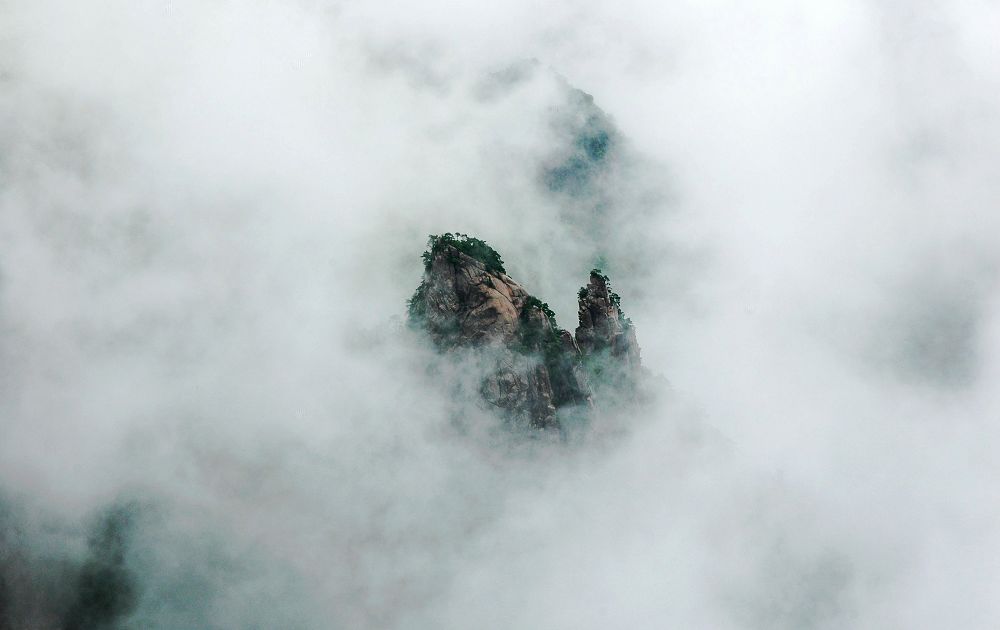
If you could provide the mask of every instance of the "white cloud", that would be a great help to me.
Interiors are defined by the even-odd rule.
[[[996,164],[1000,155],[995,28],[1000,12],[988,3],[648,3],[391,3],[239,2],[79,3],[38,0],[0,4],[0,486],[23,530],[14,547],[32,558],[85,559],[87,520],[121,496],[144,505],[131,557],[141,593],[135,627],[440,627],[988,628],[997,617],[997,508],[992,493],[998,365]],[[425,373],[430,357],[397,326],[406,299],[420,278],[419,254],[428,233],[470,232],[498,247],[512,274],[553,306],[563,327],[574,324],[576,291],[596,257],[606,258],[649,365],[672,382],[669,397],[623,435],[597,434],[571,447],[541,444],[519,448],[454,431],[446,378]],[[545,191],[540,171],[567,151],[554,123],[566,97],[550,70],[592,95],[624,136],[625,151],[595,194],[574,200]],[[483,95],[488,76],[533,58],[541,69],[496,96]]]

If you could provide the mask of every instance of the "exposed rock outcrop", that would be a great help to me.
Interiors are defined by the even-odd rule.
[[[633,327],[630,320],[625,318],[620,308],[620,297],[609,289],[609,278],[596,269],[591,271],[589,284],[579,291],[579,325],[576,330],[576,341],[585,352],[591,354],[606,350],[613,356],[619,358],[622,365],[631,370],[638,370],[641,366],[640,352]]]
[[[611,378],[616,388],[635,376],[642,365],[632,324],[620,312],[618,296],[610,292],[607,277],[594,269],[588,286],[580,290],[579,321],[576,336],[558,327],[552,310],[506,274],[500,256],[483,241],[464,235],[431,236],[428,249],[424,254],[425,270],[422,282],[409,302],[409,325],[425,333],[441,352],[475,352],[485,367],[479,391],[483,401],[496,408],[509,422],[538,429],[560,429],[559,412],[566,408],[592,408],[596,382]]]
[[[422,303],[411,305],[420,310],[425,328],[438,346],[444,348],[477,344],[510,344],[515,340],[526,300],[531,296],[500,269],[488,270],[486,264],[448,244],[435,250],[425,270],[424,280],[415,299],[423,299]]]

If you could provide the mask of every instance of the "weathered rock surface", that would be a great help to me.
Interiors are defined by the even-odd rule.
[[[509,344],[515,339],[519,326],[520,316],[529,295],[521,286],[503,273],[489,273],[484,264],[449,245],[435,253],[425,274],[424,285],[426,293],[426,328],[440,347],[488,343]]]
[[[424,255],[425,275],[409,304],[410,325],[427,334],[441,352],[476,351],[485,366],[479,391],[482,399],[514,424],[540,429],[560,429],[559,411],[565,408],[592,408],[595,381],[613,375],[616,387],[636,373],[641,365],[634,329],[618,308],[618,297],[609,291],[608,278],[595,269],[586,288],[580,290],[579,321],[576,336],[557,327],[552,311],[504,272],[499,255],[481,241],[462,235],[431,236],[429,250]]]
[[[609,289],[608,278],[596,270],[592,270],[589,284],[579,292],[579,325],[576,330],[576,341],[585,352],[592,354],[606,349],[612,356],[618,357],[623,365],[631,369],[638,370],[641,366],[640,351],[631,322],[622,315],[619,304],[620,298]]]

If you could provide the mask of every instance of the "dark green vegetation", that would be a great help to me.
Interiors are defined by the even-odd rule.
[[[624,328],[628,328],[632,326],[632,321],[626,317],[620,305],[621,298],[619,294],[615,293],[612,289],[612,285],[609,277],[602,272],[598,267],[591,270],[591,275],[601,278],[604,282],[608,290],[610,300],[617,310],[621,321]],[[582,286],[578,293],[578,298],[583,299],[588,295],[589,289]]]
[[[547,187],[554,192],[562,192],[574,196],[581,196],[586,194],[590,188],[591,183],[605,167],[609,155],[615,146],[615,139],[612,125],[605,113],[594,105],[592,96],[576,89],[574,93],[577,106],[583,114],[583,121],[572,125],[572,147],[570,155],[560,164],[545,171],[544,180]]]
[[[506,274],[502,259],[496,250],[480,239],[459,233],[447,233],[440,235],[433,235],[429,237],[427,249],[422,255],[425,269],[429,269],[435,256],[449,246],[466,255],[484,264],[487,271],[496,274]]]
[[[79,573],[75,598],[68,613],[64,626],[64,630],[91,630],[109,627],[118,619],[132,611],[136,603],[137,595],[132,576],[126,565],[125,557],[133,526],[135,508],[129,504],[110,508],[98,522],[88,541],[88,557]]]
[[[529,296],[525,302],[524,307],[525,311],[532,308],[537,309],[544,313],[548,318],[553,328],[556,328],[556,321],[554,312],[550,308],[547,303],[543,302],[534,296]]]
[[[412,327],[420,325],[425,321],[426,315],[426,292],[427,290],[426,283],[423,279],[407,303],[408,324]]]
[[[554,313],[548,305],[534,296],[529,296],[521,312],[520,344],[517,350],[523,354],[538,356],[548,371],[552,388],[552,402],[558,408],[563,406],[583,403],[587,398],[587,394],[582,388],[574,373],[584,360],[582,356],[568,350],[563,343],[562,334],[566,332],[558,327]],[[536,311],[545,314],[550,325],[547,329],[542,318],[531,316]]]
[[[0,496],[0,557],[3,561],[3,565],[10,565],[10,560],[12,541],[7,539],[11,536],[8,531],[10,517],[6,503]],[[7,566],[0,566],[0,628],[8,627],[9,621],[11,604],[10,587],[7,576]]]
[[[50,628],[62,630],[108,630],[121,627],[120,623],[135,610],[138,600],[135,576],[126,565],[136,510],[132,504],[119,504],[103,511],[89,529],[85,556],[77,559],[76,544],[80,529],[50,520],[47,516],[30,516],[19,500],[11,500],[0,491],[0,629],[31,628]]]
[[[540,352],[546,358],[551,358],[562,353],[561,331],[557,325],[554,312],[550,309],[547,303],[543,302],[534,296],[529,296],[521,312],[520,346],[522,351],[531,352]],[[546,316],[550,325],[547,330],[543,325],[543,318],[531,318],[532,311],[539,311]]]

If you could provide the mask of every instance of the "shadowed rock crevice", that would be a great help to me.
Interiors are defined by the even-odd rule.
[[[575,335],[557,326],[555,316],[546,303],[528,293],[523,286],[505,274],[501,257],[484,242],[463,234],[432,235],[423,256],[426,273],[408,304],[409,325],[427,336],[437,350],[443,353],[476,352],[484,368],[479,393],[483,401],[498,411],[510,424],[538,429],[560,429],[559,411],[574,407],[589,412],[595,405],[595,393],[613,388],[629,391],[640,374],[641,364],[638,344],[631,322],[621,313],[619,297],[610,291],[609,279],[598,270],[592,271],[589,284],[579,291],[579,324]]]

